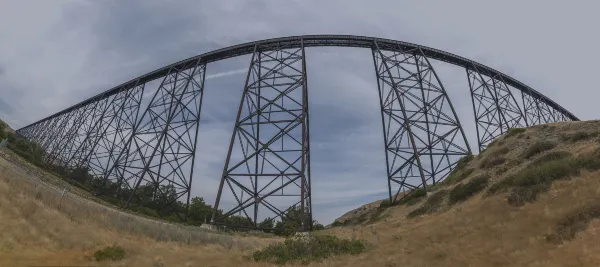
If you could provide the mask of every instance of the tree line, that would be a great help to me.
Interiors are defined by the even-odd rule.
[[[198,226],[211,220],[214,210],[212,206],[206,203],[202,197],[194,197],[190,199],[189,205],[179,200],[176,189],[172,184],[164,185],[149,183],[141,184],[135,192],[127,182],[120,183],[94,176],[87,167],[76,168],[72,169],[57,165],[47,165],[43,163],[44,150],[36,144],[16,134],[6,131],[7,126],[0,120],[0,140],[8,139],[7,147],[15,153],[31,163],[43,169],[58,175],[62,179],[77,187],[92,193],[102,200],[121,208],[130,199],[127,209],[142,214],[174,222],[181,222],[185,219],[184,223]],[[238,226],[235,231],[247,231],[255,228],[278,235],[286,236],[291,235],[300,229],[302,221],[307,228],[310,222],[304,220],[306,213],[299,207],[292,207],[278,220],[271,218],[266,218],[255,226],[247,217],[235,215],[223,219],[223,210],[216,210],[216,216],[222,224],[221,228],[226,229],[233,225]],[[313,230],[321,230],[325,227],[313,219],[312,224]],[[185,215],[187,210],[187,219]]]

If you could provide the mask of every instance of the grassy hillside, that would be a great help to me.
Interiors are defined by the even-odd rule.
[[[197,266],[204,264],[219,266],[229,266],[239,264],[262,265],[249,262],[242,257],[253,250],[278,240],[250,236],[228,235],[202,230],[197,227],[170,224],[140,217],[109,208],[70,194],[63,196],[57,188],[45,186],[7,161],[0,157],[0,226],[0,262],[0,266],[59,265],[104,266],[108,265],[129,266]],[[127,253],[125,259],[116,262],[98,263],[91,259],[95,251],[114,245],[124,248]]]
[[[9,132],[14,134],[15,132],[8,124],[1,120],[0,121],[0,129],[4,129],[5,132]]]
[[[383,209],[373,209],[380,219],[346,227],[335,227],[327,231],[340,236],[361,237],[375,243],[377,248],[359,257],[332,261],[331,266],[342,266],[360,262],[370,266],[600,266],[600,248],[597,244],[597,234],[600,226],[600,188],[600,121],[561,123],[535,126],[524,130],[515,130],[494,142],[489,148],[452,175],[452,179],[443,183],[413,205],[404,204]]]
[[[314,266],[600,266],[600,248],[597,241],[600,222],[600,190],[600,121],[559,123],[535,126],[524,130],[513,130],[497,140],[483,153],[467,160],[446,180],[426,195],[418,194],[399,205],[389,207],[378,202],[367,205],[359,215],[348,214],[346,220],[353,220],[352,225],[336,227],[314,233],[318,236],[329,235],[366,241],[368,247],[364,253],[355,253],[351,245],[339,249],[356,255],[333,256],[307,265]],[[314,258],[323,258],[321,247],[303,246],[298,243],[288,243],[296,247],[273,246],[252,255],[256,250],[278,242],[282,238],[230,235],[201,231],[197,228],[164,223],[124,213],[75,196],[61,197],[60,191],[34,182],[11,164],[0,158],[0,230],[0,266],[48,265],[123,266],[276,266],[263,262],[255,262],[250,258],[267,258],[275,254],[298,260],[290,266],[302,266],[303,254],[310,254]],[[123,260],[98,262],[93,260],[94,252],[115,244],[127,253]],[[323,237],[319,242],[336,245],[331,238]],[[338,248],[331,246],[327,255],[336,255]],[[119,252],[108,249],[102,255]]]

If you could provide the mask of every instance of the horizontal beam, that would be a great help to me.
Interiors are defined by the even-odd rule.
[[[202,63],[207,63],[244,55],[252,53],[255,45],[262,51],[266,51],[277,48],[284,49],[300,48],[302,39],[305,47],[322,47],[329,46],[344,47],[373,48],[376,41],[380,50],[396,51],[414,49],[420,49],[426,57],[470,69],[474,66],[482,73],[497,74],[508,84],[519,90],[534,96],[565,115],[576,122],[578,118],[558,104],[532,88],[509,76],[489,67],[457,55],[436,49],[406,42],[372,37],[345,35],[303,35],[269,39],[245,43],[212,51],[177,62],[128,81],[61,111],[22,128],[22,129],[53,118],[69,112],[90,103],[117,93],[124,88],[132,88],[139,83],[145,83],[167,75],[170,68],[182,70],[189,67],[200,58]]]

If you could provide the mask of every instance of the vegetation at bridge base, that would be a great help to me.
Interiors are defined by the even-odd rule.
[[[73,185],[88,192],[94,193],[103,192],[96,197],[117,207],[121,207],[125,200],[131,198],[129,210],[147,216],[159,218],[172,222],[181,223],[184,219],[187,208],[188,214],[186,224],[198,226],[210,220],[214,210],[212,206],[206,203],[202,197],[192,197],[188,207],[178,199],[175,187],[171,185],[161,185],[157,187],[150,183],[140,185],[134,195],[131,186],[124,184],[120,185],[115,182],[103,179],[99,176],[93,175],[91,170],[87,168],[81,168],[69,169],[62,166],[43,164],[44,150],[36,144],[13,133],[5,131],[6,125],[0,122],[0,139],[8,139],[8,148],[29,162],[45,170],[54,174]],[[287,236],[291,235],[299,229],[300,224],[299,207],[288,211],[282,220],[277,222],[270,218],[265,218],[257,227],[262,228],[277,228],[277,230],[267,230],[277,235]],[[245,228],[236,228],[235,231],[250,231],[254,225],[245,217],[235,215],[224,219],[223,224],[240,226]],[[324,229],[324,226],[313,220],[313,230]],[[217,217],[223,216],[223,210],[217,210]]]
[[[563,151],[553,151],[541,156],[534,160],[524,168],[503,180],[491,186],[486,193],[489,196],[505,192],[509,192],[508,199],[508,203],[515,206],[522,206],[528,203],[535,202],[540,194],[547,192],[554,181],[569,179],[578,175],[582,169],[593,171],[600,169],[600,149],[597,149],[590,153],[583,154],[577,157],[573,157],[569,152]],[[526,151],[533,151],[529,149]]]
[[[125,251],[122,247],[116,246],[109,246],[97,251],[93,254],[94,259],[97,261],[102,261],[109,260],[113,261],[120,260],[125,258]]]
[[[287,263],[298,262],[305,264],[312,262],[318,262],[324,259],[337,255],[342,255],[346,254],[355,255],[359,254],[365,251],[367,247],[365,242],[361,240],[356,240],[342,239],[335,236],[327,235],[316,235],[305,238],[287,238],[284,242],[270,245],[263,249],[255,252],[251,255],[251,259],[255,261],[269,262],[282,265]]]

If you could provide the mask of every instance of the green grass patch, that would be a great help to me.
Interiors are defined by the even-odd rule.
[[[452,172],[442,181],[431,187],[431,191],[435,191],[439,186],[450,185],[454,184],[463,180],[469,176],[475,170],[470,168],[466,168],[469,162],[473,160],[474,156],[470,154],[465,156],[458,160],[456,165]]]
[[[448,190],[440,190],[430,196],[424,204],[420,207],[410,212],[407,217],[410,218],[416,217],[422,215],[431,213],[436,211],[440,208],[443,203],[445,198],[448,194]]]
[[[505,133],[505,138],[508,138],[516,135],[520,133],[523,133],[527,130],[524,128],[510,128],[506,134]]]
[[[437,184],[440,186],[447,185],[452,185],[462,181],[471,175],[474,171],[474,169],[470,168],[461,171],[457,171],[453,172],[445,179],[441,182]]]
[[[99,250],[94,253],[93,258],[97,261],[99,261],[112,260],[112,261],[124,259],[126,254],[124,249],[122,247],[118,246],[108,246],[103,249]]]
[[[556,143],[548,141],[538,141],[530,146],[523,152],[522,157],[526,159],[528,159],[540,153],[551,149],[555,147]]]
[[[483,174],[474,178],[470,181],[465,184],[460,184],[456,186],[450,191],[449,198],[449,203],[453,204],[464,201],[475,195],[487,187],[489,180],[490,176],[487,174]]]
[[[573,157],[571,156],[573,155],[569,152],[565,151],[553,151],[541,156],[529,164],[536,165],[551,161],[565,159]]]
[[[557,241],[561,242],[567,240],[571,240],[575,237],[577,233],[584,231],[588,228],[590,221],[597,218],[600,218],[600,207],[599,203],[594,205],[589,205],[578,209],[568,214],[557,225],[555,234],[550,235],[546,237],[548,241]]]
[[[355,255],[362,253],[366,250],[366,242],[359,240],[355,240],[341,239],[335,236],[327,235],[315,235],[302,239],[299,238],[295,239],[290,238],[281,243],[272,244],[261,250],[254,252],[250,257],[255,261],[264,262],[268,262],[281,265],[294,262],[299,262],[303,264],[307,264],[311,262],[318,262],[330,257],[337,255],[342,255],[346,254]]]
[[[505,146],[506,147],[499,148],[491,153],[490,154],[489,156],[492,157],[497,157],[502,156],[506,154],[510,151],[510,148]]]
[[[409,205],[413,205],[419,202],[422,198],[426,196],[426,191],[422,188],[418,188],[416,189],[411,191],[397,202],[397,205],[402,205],[406,204]]]
[[[379,207],[380,209],[384,209],[390,207],[391,205],[391,203],[389,199],[384,199],[384,200],[380,202]]]
[[[504,157],[496,157],[488,156],[490,157],[486,157],[480,162],[479,167],[482,168],[486,169],[491,168],[495,166],[503,164],[506,160]]]
[[[508,171],[509,168],[505,166],[502,167],[496,170],[496,175],[501,175],[507,171]]]
[[[557,152],[554,156],[549,156],[541,160],[532,162],[526,167],[506,179],[495,184],[490,187],[486,194],[491,195],[510,191],[508,198],[509,204],[516,206],[521,206],[527,203],[535,202],[540,194],[547,192],[554,181],[568,179],[578,175],[583,168],[592,171],[600,169],[600,149],[596,151],[576,158],[566,154]]]
[[[567,134],[562,136],[562,140],[565,141],[576,142],[584,140],[591,139],[600,135],[600,132],[591,132],[579,131],[571,134]]]

